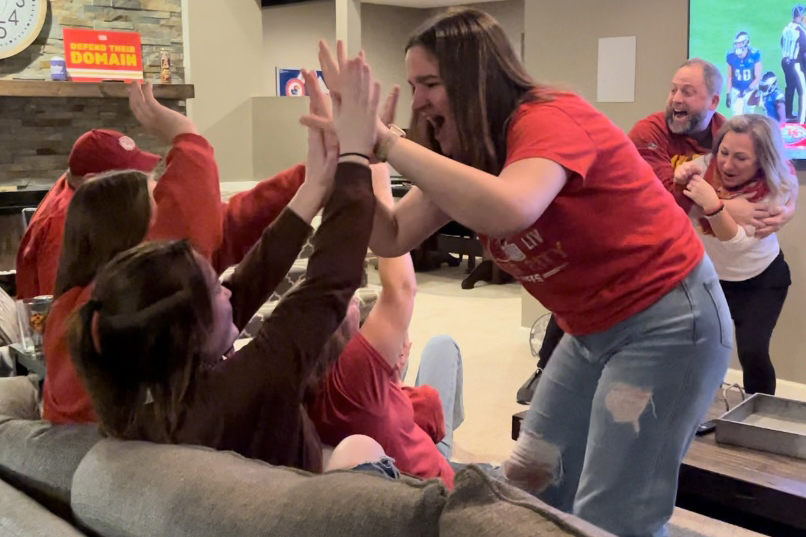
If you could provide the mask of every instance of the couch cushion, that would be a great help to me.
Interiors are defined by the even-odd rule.
[[[332,535],[399,537],[437,535],[439,515],[445,503],[446,490],[438,480],[421,481],[410,479],[391,481],[379,475],[343,471],[317,475],[247,459],[230,452],[220,452],[201,447],[168,445],[106,439],[94,446],[81,463],[73,479],[72,507],[77,518],[87,527],[107,537],[128,537],[152,535],[192,536],[197,537],[231,535],[246,537],[262,535],[293,535],[297,537]]]
[[[13,377],[0,378],[0,415],[5,415],[10,417],[35,420],[40,418],[37,400],[37,390],[34,384],[28,377],[22,376],[17,376]]]
[[[32,499],[13,487],[0,480],[0,506],[2,506],[2,516],[0,516],[0,537],[80,537],[84,535],[64,520],[56,516]]]
[[[61,516],[70,517],[70,490],[73,473],[86,453],[101,437],[95,425],[53,425],[48,422],[37,419],[36,391],[26,377],[0,378],[0,477]]]
[[[477,467],[471,465],[455,475],[455,490],[448,500],[439,522],[439,533],[441,537],[499,537],[503,535],[510,537],[614,537],[609,533],[601,530],[572,515],[554,509],[529,494],[492,478]]]

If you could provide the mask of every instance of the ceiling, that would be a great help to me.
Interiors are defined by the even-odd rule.
[[[366,2],[375,4],[399,6],[403,7],[427,9],[433,8],[444,7],[455,5],[466,5],[474,3],[479,3],[487,1],[505,1],[503,0],[410,0],[371,0]],[[266,7],[306,2],[311,0],[261,0],[262,7]]]
[[[365,2],[367,3],[387,5],[390,5],[413,8],[431,8],[446,7],[456,5],[466,5],[475,3],[479,3],[491,1],[506,1],[504,0],[422,0],[371,0]]]

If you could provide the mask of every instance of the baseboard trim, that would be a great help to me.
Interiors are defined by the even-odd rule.
[[[792,381],[777,379],[776,396],[788,399],[792,399],[800,401],[806,401],[806,384],[797,383]],[[728,369],[725,378],[725,382],[729,384],[742,384],[742,371],[737,369]]]

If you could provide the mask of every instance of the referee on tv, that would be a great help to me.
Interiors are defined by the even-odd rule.
[[[806,123],[806,110],[803,105],[803,94],[806,87],[806,57],[806,29],[803,25],[803,19],[806,8],[801,4],[797,4],[792,9],[792,22],[788,23],[782,33],[781,42],[782,60],[781,64],[785,77],[785,106],[786,120],[789,122]],[[797,111],[793,110],[793,103],[795,92],[798,96]]]

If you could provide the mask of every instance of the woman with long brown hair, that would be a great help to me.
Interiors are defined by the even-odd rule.
[[[411,249],[452,219],[476,231],[490,257],[553,313],[567,334],[558,345],[534,396],[515,449],[503,466],[505,477],[554,506],[577,515],[617,535],[658,536],[673,510],[679,464],[725,373],[732,344],[727,306],[716,274],[685,214],[679,209],[624,133],[580,96],[536,83],[526,72],[497,20],[476,9],[456,8],[435,16],[413,33],[406,50],[407,75],[413,92],[413,133],[419,144],[400,137],[400,131],[377,121],[374,156],[387,162],[416,186],[393,209],[377,206],[371,246],[378,255],[397,256]],[[324,76],[331,90],[340,93],[338,63],[322,48]],[[328,129],[327,117],[307,117],[305,123]]]
[[[371,153],[378,94],[366,66],[357,60],[348,66],[343,94],[351,101],[337,109],[336,122],[340,147],[333,141],[326,145],[318,131],[310,131],[306,181],[282,213],[223,285],[210,264],[184,242],[146,243],[118,255],[98,274],[88,303],[77,314],[69,340],[72,357],[92,399],[103,432],[117,438],[201,445],[237,452],[248,457],[316,472],[335,467],[352,467],[383,455],[372,439],[347,439],[353,457],[343,455],[344,446],[338,445],[329,465],[325,467],[321,442],[301,403],[312,374],[316,371],[323,347],[344,318],[349,300],[361,282],[375,204],[366,154]],[[251,343],[233,352],[233,340],[287,273],[310,232],[310,222],[324,203],[322,222],[312,240],[314,247],[303,283],[284,296]],[[314,77],[305,72],[306,82],[316,84]]]
[[[123,171],[104,174],[89,179],[76,190],[70,202],[65,221],[64,236],[55,285],[54,301],[48,316],[44,337],[44,353],[46,364],[46,373],[42,394],[44,418],[57,423],[79,423],[94,422],[95,418],[90,400],[74,369],[67,348],[66,333],[68,317],[88,300],[92,283],[98,271],[117,254],[142,242],[146,236],[155,216],[155,204],[152,194],[154,181],[139,171]]]

